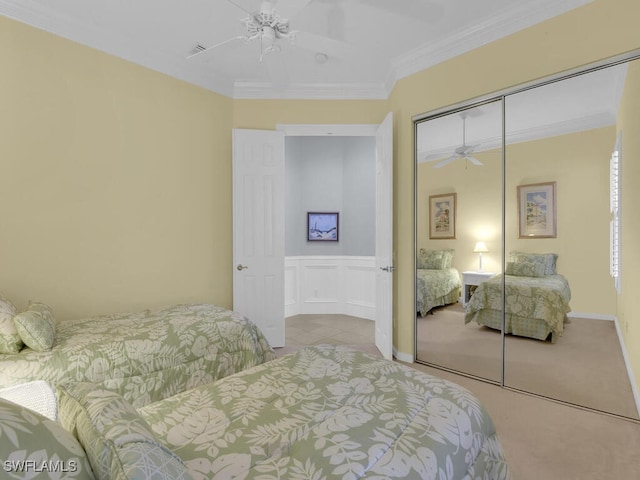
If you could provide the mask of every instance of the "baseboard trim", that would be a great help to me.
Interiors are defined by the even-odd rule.
[[[414,356],[411,354],[400,352],[394,347],[393,350],[393,356],[399,361],[401,361],[407,363],[414,363]]]
[[[640,394],[636,383],[631,364],[630,359],[626,347],[621,329],[617,317],[614,320],[617,334],[629,380],[636,406],[637,413],[640,417]]]
[[[569,312],[567,315],[568,318],[581,318],[594,320],[615,321],[615,316],[611,315],[597,314],[589,313],[573,312]]]

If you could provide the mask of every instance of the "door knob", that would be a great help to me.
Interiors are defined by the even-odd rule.
[[[238,271],[241,271],[248,268],[248,266],[245,266],[241,264],[238,264],[236,268],[237,268]]]
[[[385,267],[381,267],[379,268],[383,271],[389,272],[392,272],[396,270],[396,267],[392,266],[387,266]]]

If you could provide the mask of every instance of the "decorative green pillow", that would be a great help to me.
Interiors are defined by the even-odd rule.
[[[545,276],[545,266],[537,263],[529,262],[508,262],[506,266],[506,274],[516,276],[540,277]]]
[[[181,459],[165,446],[159,442],[146,422],[128,402],[116,392],[103,389],[93,383],[76,383],[64,385],[58,385],[59,417],[62,424],[67,430],[73,433],[83,446],[96,475],[100,479],[144,479],[148,478],[174,480],[192,479],[191,475]]]
[[[447,269],[452,268],[453,264],[454,252],[456,251],[453,249],[447,249],[442,251],[443,253],[443,269]]]
[[[425,269],[429,269],[442,270],[450,267],[453,256],[450,250],[432,250],[420,249],[418,256],[418,268]]]
[[[55,320],[52,309],[47,305],[43,303],[32,303],[26,310],[17,315],[13,318],[14,324],[24,344],[36,351],[43,351],[50,350],[53,346],[55,342],[56,328]]]
[[[35,479],[63,478],[81,480],[95,478],[85,452],[77,440],[58,423],[26,408],[4,399],[0,398],[0,454],[2,478]]]
[[[23,342],[15,326],[13,318],[17,313],[15,305],[8,300],[1,296],[0,297],[0,353],[11,354],[19,352],[23,345]]]
[[[556,267],[558,255],[553,253],[540,254],[515,251],[510,253],[509,261],[518,263],[523,262],[536,263],[544,266],[544,275],[554,275],[558,272]]]

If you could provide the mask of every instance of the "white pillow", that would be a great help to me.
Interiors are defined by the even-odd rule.
[[[15,385],[0,389],[0,398],[5,399],[34,411],[52,420],[57,420],[57,402],[55,394],[47,382],[39,380],[29,382]]]

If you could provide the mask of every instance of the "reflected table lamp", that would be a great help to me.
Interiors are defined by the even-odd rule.
[[[479,257],[479,265],[478,272],[482,272],[482,253],[484,253],[488,252],[488,250],[485,243],[480,241],[478,242],[477,242],[473,250],[474,253],[478,253]]]

